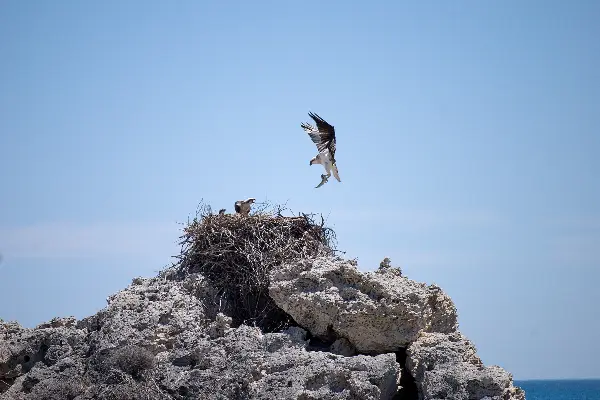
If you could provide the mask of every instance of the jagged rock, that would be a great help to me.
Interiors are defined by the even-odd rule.
[[[13,379],[29,371],[39,362],[47,366],[52,366],[71,356],[82,356],[87,351],[86,332],[78,329],[73,326],[66,327],[46,328],[46,323],[35,329],[23,329],[18,323],[8,323],[0,322],[0,379]]]
[[[259,329],[245,326],[230,330],[221,338],[200,342],[184,359],[190,363],[170,359],[170,365],[167,370],[167,385],[174,380],[185,383],[185,393],[195,398],[203,393],[213,393],[208,398],[295,399],[299,398],[314,399],[390,399],[396,392],[400,374],[400,366],[396,363],[394,354],[387,354],[374,357],[362,356],[349,358],[325,352],[311,352],[306,350],[307,342],[294,330],[278,333],[262,334]],[[169,392],[182,391],[180,387],[174,385],[168,388]]]
[[[512,376],[500,367],[482,365],[473,345],[457,331],[456,309],[450,298],[437,286],[418,283],[401,276],[401,271],[385,262],[377,272],[360,273],[355,262],[326,257],[291,262],[282,255],[289,244],[296,246],[295,254],[329,254],[327,233],[305,217],[288,219],[260,216],[252,229],[245,229],[252,216],[241,220],[221,217],[210,221],[210,230],[195,220],[196,232],[203,241],[183,267],[164,271],[154,278],[134,278],[130,286],[107,298],[107,306],[96,314],[79,321],[73,318],[55,318],[32,329],[26,329],[15,323],[0,322],[0,400],[185,399],[381,399],[451,399],[524,400],[524,392],[512,386]],[[243,243],[230,266],[220,260],[233,242],[212,253],[208,262],[204,254],[219,237],[231,238],[234,232]],[[254,259],[233,279],[224,272],[235,273],[248,257]],[[265,264],[262,252],[271,250],[269,263]],[[264,229],[275,229],[270,236],[264,236]],[[264,248],[265,237],[275,241]],[[277,224],[284,224],[288,228],[276,230]],[[211,273],[212,279],[198,272]]]
[[[351,263],[330,258],[321,258],[313,260],[303,260],[285,265],[272,272],[269,293],[277,305],[293,317],[295,321],[309,330],[312,334],[323,338],[344,337],[361,353],[381,353],[397,351],[414,341],[420,331],[453,332],[457,327],[456,309],[450,298],[434,285],[430,286],[410,280],[393,272],[362,273]]]
[[[19,399],[25,393],[31,392],[31,398],[42,399],[33,388],[40,382],[56,376],[66,382],[72,377],[81,374],[83,370],[83,364],[80,360],[84,358],[88,350],[86,339],[86,331],[75,328],[72,318],[66,319],[55,319],[45,324],[41,324],[35,329],[25,329],[16,323],[0,322],[0,393],[9,390],[5,395],[0,395],[4,399]],[[20,388],[16,391],[10,391],[15,387]]]
[[[415,380],[421,394],[419,398],[424,400],[443,399],[453,400],[466,399],[509,400],[525,400],[524,392],[512,385],[512,375],[497,366],[484,366],[481,360],[477,355],[474,345],[458,331],[448,334],[423,332],[419,337],[407,350],[406,366]]]
[[[60,317],[56,317],[45,323],[43,323],[37,326],[37,328],[48,328],[69,327],[75,327],[77,322],[76,318],[72,317],[66,317],[62,318]]]
[[[214,339],[215,338],[221,337],[227,332],[231,329],[232,318],[227,316],[222,313],[218,313],[214,322],[211,322],[209,326],[209,336]]]
[[[202,331],[211,321],[205,312],[207,302],[190,293],[189,282],[179,281],[168,281],[162,278],[142,279],[137,278],[128,288],[109,297],[108,306],[96,314],[79,322],[78,326],[87,328],[90,333],[89,343],[95,351],[116,346],[140,343],[156,352],[162,351],[173,348],[181,336],[193,331]],[[193,287],[198,290],[197,286]]]
[[[397,393],[401,369],[393,353],[371,356],[364,355],[348,357],[327,352],[310,351],[306,331],[295,326],[279,333],[263,333],[257,328],[244,325],[232,329],[230,317],[218,313],[209,319],[204,302],[189,292],[201,290],[197,284],[154,278],[135,281],[126,289],[110,297],[107,307],[94,316],[78,321],[73,319],[53,320],[30,330],[13,323],[0,323],[0,380],[6,383],[0,393],[1,400],[58,399],[209,399],[390,399]],[[341,340],[338,347],[346,349]]]

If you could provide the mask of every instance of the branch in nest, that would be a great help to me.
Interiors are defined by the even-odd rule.
[[[325,220],[321,214],[321,225],[314,222],[314,214],[299,213],[298,216],[282,216],[283,206],[271,206],[264,202],[254,213],[247,217],[242,217],[235,215],[213,215],[210,207],[199,205],[197,216],[183,228],[183,234],[180,238],[181,254],[177,256],[176,273],[181,278],[190,273],[201,273],[221,292],[227,294],[228,304],[241,320],[265,317],[254,314],[265,307],[276,308],[268,296],[269,274],[273,268],[295,259],[335,255],[335,233],[330,229],[325,227]]]

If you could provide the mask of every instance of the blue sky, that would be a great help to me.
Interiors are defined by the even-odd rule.
[[[325,2],[274,2],[131,1],[65,2],[4,1],[0,7],[0,254],[0,318],[32,326],[56,316],[88,316],[105,306],[105,297],[127,286],[134,276],[151,276],[171,262],[182,222],[192,215],[202,198],[218,210],[246,197],[286,204],[295,211],[323,213],[337,232],[339,245],[364,271],[373,270],[386,255],[411,278],[440,285],[454,299],[459,311],[461,330],[474,342],[485,363],[501,365],[517,378],[599,378],[600,294],[600,160],[600,3],[595,1]],[[342,183],[332,180],[317,191],[321,167],[307,165],[317,150],[299,125],[309,119],[307,111],[315,111],[336,127],[338,142],[336,156]]]

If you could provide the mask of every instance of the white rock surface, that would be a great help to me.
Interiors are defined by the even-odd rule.
[[[481,360],[477,355],[474,345],[458,331],[450,334],[434,333],[422,333],[419,337],[407,350],[406,366],[415,380],[420,393],[420,399],[428,400],[439,399],[455,400],[464,399],[512,400],[524,400],[525,396],[522,390],[513,386],[512,381],[512,375],[498,366],[484,366]]]
[[[129,399],[135,400],[190,399],[361,399],[440,399],[524,400],[524,393],[512,385],[512,376],[498,366],[483,366],[472,343],[457,331],[456,310],[451,300],[439,287],[415,282],[401,276],[399,270],[385,268],[373,273],[361,273],[352,262],[321,258],[282,266],[271,274],[270,297],[299,324],[275,333],[264,333],[259,328],[246,325],[236,326],[221,306],[220,296],[199,274],[189,274],[170,279],[165,275],[149,279],[135,278],[130,286],[109,298],[107,306],[97,314],[79,321],[73,318],[56,318],[33,329],[26,329],[15,323],[0,322],[0,400],[56,400]]]
[[[364,355],[348,357],[324,351],[310,351],[306,331],[298,327],[290,327],[285,332],[263,334],[258,328],[247,326],[231,327],[231,318],[221,313],[212,312],[207,316],[204,300],[193,295],[209,291],[197,277],[189,277],[184,281],[171,281],[158,278],[136,280],[126,289],[109,298],[108,306],[93,316],[77,322],[74,318],[55,319],[34,329],[26,329],[15,323],[0,322],[0,400],[129,399],[151,400],[166,399],[324,399],[391,399],[397,392],[401,369],[393,353],[370,356]],[[341,353],[353,351],[343,340],[337,346]]]
[[[307,329],[314,335],[324,338],[333,336],[346,338],[360,353],[382,353],[396,351],[405,347],[415,340],[420,331],[453,332],[457,327],[456,309],[451,299],[435,285],[428,286],[390,272],[361,273],[352,262],[336,260],[329,258],[322,258],[314,260],[305,260],[285,265],[272,272],[269,293],[279,307],[292,316],[296,322]]]

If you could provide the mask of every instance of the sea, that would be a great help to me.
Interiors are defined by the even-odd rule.
[[[519,381],[515,380],[514,384],[525,390],[525,394],[526,400],[600,400],[600,379],[588,380],[535,380]]]

